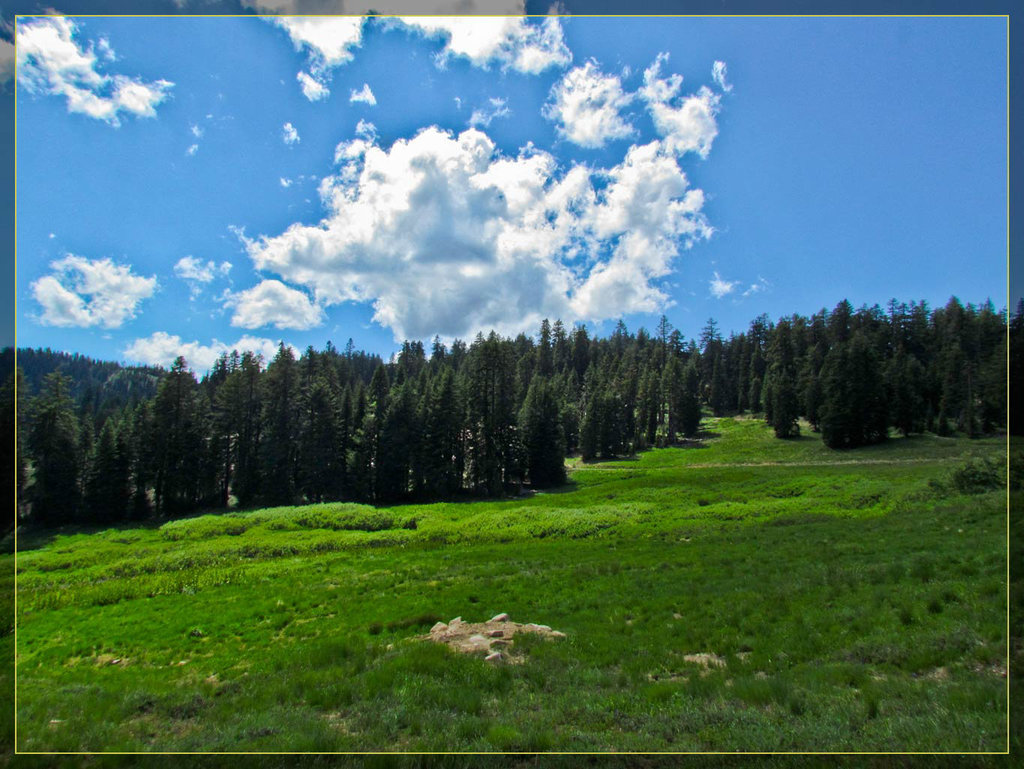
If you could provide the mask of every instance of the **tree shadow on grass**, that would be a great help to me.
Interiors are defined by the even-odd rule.
[[[17,538],[17,552],[25,552],[44,548],[50,546],[60,536],[91,535],[107,532],[121,532],[128,533],[142,529],[152,530],[160,528],[169,519],[123,522],[113,525],[68,525],[55,528],[42,528],[23,523],[19,526]],[[0,552],[14,553],[14,540],[13,533],[0,542]]]

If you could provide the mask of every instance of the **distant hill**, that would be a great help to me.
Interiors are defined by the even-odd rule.
[[[116,362],[100,361],[78,354],[72,354],[45,349],[19,348],[17,361],[24,374],[28,397],[38,394],[42,388],[45,376],[57,370],[71,379],[71,394],[77,405],[80,414],[88,414],[100,425],[109,414],[127,405],[131,405],[154,397],[160,380],[167,373],[163,368],[143,366],[124,366]],[[0,352],[0,379],[5,381],[14,368],[14,349],[8,346]]]

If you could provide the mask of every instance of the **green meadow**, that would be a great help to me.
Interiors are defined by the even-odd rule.
[[[900,751],[1001,752],[1007,748],[1007,513],[1005,440],[915,436],[849,452],[830,451],[804,424],[802,438],[781,442],[760,420],[707,418],[700,442],[650,451],[628,460],[587,464],[572,459],[567,486],[513,498],[389,507],[329,504],[201,516],[149,526],[19,533],[17,560],[17,746],[20,751],[409,751],[655,751]],[[484,621],[500,612],[562,631],[564,639],[517,636],[509,659],[498,665],[419,639],[438,620]]]

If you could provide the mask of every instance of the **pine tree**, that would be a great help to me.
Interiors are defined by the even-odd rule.
[[[62,525],[76,520],[79,512],[80,486],[79,426],[68,393],[70,379],[55,371],[45,378],[42,392],[30,405],[32,416],[27,445],[33,461],[33,483],[28,492],[32,507],[31,512],[33,519],[43,525]]]
[[[154,400],[151,439],[154,453],[154,489],[157,513],[177,513],[193,511],[200,503],[203,465],[206,454],[205,438],[207,434],[207,425],[200,422],[198,385],[184,358],[179,356],[162,382]]]
[[[678,433],[683,432],[683,425],[686,395],[686,385],[683,368],[677,356],[670,356],[664,368],[661,381],[661,390],[664,400],[664,409],[666,416],[664,423],[665,428],[663,445],[670,445],[676,442]],[[691,360],[688,366],[692,365],[696,372],[696,362]]]
[[[526,398],[519,415],[519,431],[525,450],[526,475],[533,486],[539,488],[563,484],[566,478],[564,463],[565,453],[562,428],[557,398],[553,387],[547,379],[537,374],[532,380]]]
[[[505,482],[513,482],[519,477],[517,439],[515,433],[516,418],[515,403],[515,365],[507,347],[493,331],[486,340],[479,334],[470,351],[466,384],[466,402],[470,440],[469,464],[471,480],[475,489],[489,495],[501,494]]]
[[[823,440],[830,448],[851,448],[884,440],[887,435],[887,412],[882,379],[877,357],[863,332],[856,332],[850,336],[848,342],[835,344],[827,356],[822,371],[824,400],[821,412],[821,431]]]
[[[552,345],[552,335],[549,322],[546,318],[542,321],[539,334],[538,343],[536,350],[537,354],[537,372],[543,376],[550,377],[554,371],[554,361]]]
[[[263,411],[263,439],[261,444],[262,496],[267,505],[292,505],[297,497],[298,475],[298,425],[300,420],[297,364],[292,349],[282,344],[266,372]]]
[[[796,361],[792,335],[792,326],[789,320],[783,319],[774,329],[768,351],[770,363],[768,367],[766,389],[769,394],[766,405],[766,418],[773,428],[777,438],[791,438],[799,435],[798,417],[799,413],[799,402],[797,392]]]
[[[714,416],[719,417],[725,413],[726,404],[728,397],[728,390],[725,372],[725,365],[723,362],[723,356],[720,350],[713,361],[709,402]]]
[[[407,380],[392,389],[381,426],[376,463],[377,473],[375,496],[376,501],[394,501],[403,498],[410,489],[410,475],[414,456],[419,451],[419,439],[415,416],[415,396],[411,383]]]
[[[679,428],[687,438],[692,438],[697,436],[699,432],[701,416],[699,397],[699,369],[696,359],[691,358],[683,370],[683,382],[679,413]]]
[[[894,357],[887,366],[886,382],[889,407],[889,421],[905,436],[924,430],[926,406],[922,393],[925,375],[924,368],[915,357],[908,355],[901,344]]]
[[[457,400],[453,372],[446,366],[424,389],[419,412],[419,421],[423,426],[423,437],[420,446],[420,457],[421,478],[419,482],[420,491],[430,497],[445,497],[455,493],[461,487],[461,453],[459,416],[461,412]]]
[[[109,523],[122,521],[130,518],[132,497],[130,449],[120,419],[110,418],[105,422],[94,448],[94,455],[86,483],[85,506],[89,519],[96,523]]]
[[[320,502],[339,498],[338,482],[344,457],[338,447],[339,427],[339,418],[337,402],[325,374],[314,374],[308,390],[304,395],[303,416],[299,438],[298,460],[301,494],[308,502]]]

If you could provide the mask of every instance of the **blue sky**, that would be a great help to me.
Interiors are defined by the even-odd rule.
[[[1006,28],[1004,19],[536,19],[487,29],[374,21],[329,27],[246,18],[82,19],[65,22],[21,19],[18,99],[18,344],[76,351],[102,358],[164,364],[180,352],[200,371],[225,347],[345,343],[388,355],[402,338],[471,337],[480,329],[534,332],[542,316],[584,323],[605,334],[620,316],[631,329],[655,326],[662,312],[689,337],[712,315],[724,331],[742,331],[757,314],[809,313],[847,298],[856,305],[902,299],[1006,303]]]

